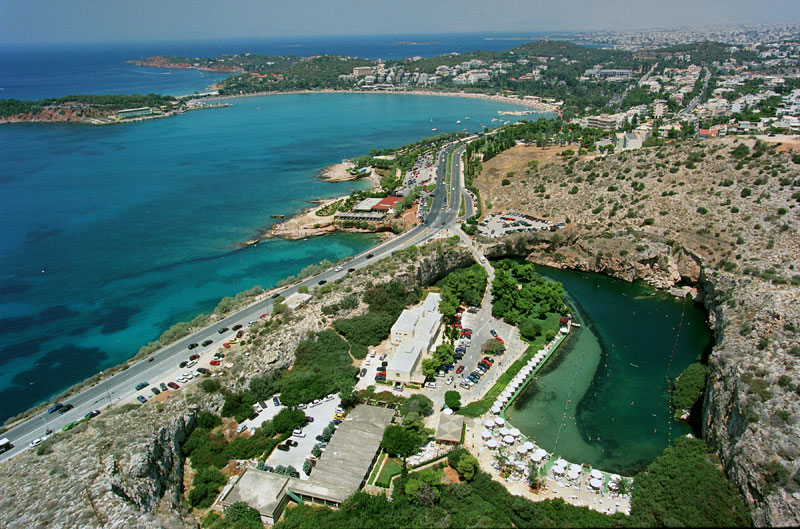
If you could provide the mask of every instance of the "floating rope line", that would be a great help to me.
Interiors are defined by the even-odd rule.
[[[563,427],[566,423],[567,416],[567,412],[569,405],[571,401],[571,396],[577,376],[580,370],[576,368],[571,385],[567,394],[567,398],[565,403],[564,412],[561,420],[552,452],[556,453],[558,444],[560,439],[561,432]],[[584,348],[584,351],[582,352],[578,367],[582,367],[586,352]]]
[[[682,329],[684,319],[686,303],[686,296],[684,296],[682,300],[682,310],[674,344],[670,354],[665,375],[665,381],[667,386],[668,402],[667,400],[668,423],[668,446],[672,446],[672,421],[673,423],[671,404],[671,381],[669,375],[675,352],[677,348]]]

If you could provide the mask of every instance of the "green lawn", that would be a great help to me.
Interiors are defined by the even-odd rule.
[[[383,461],[387,456],[385,453],[381,453],[381,454],[376,461],[372,472],[368,480],[368,484],[373,485],[377,477],[380,468]]]
[[[402,464],[397,458],[388,458],[383,469],[375,482],[376,486],[387,488],[390,486],[391,478],[401,473],[402,468]]]

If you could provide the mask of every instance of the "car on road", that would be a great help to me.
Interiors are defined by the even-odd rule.
[[[370,253],[366,256],[366,259],[370,259],[370,258],[374,257],[374,254]]]
[[[142,389],[148,386],[149,384],[148,382],[144,381],[139,383],[138,383],[135,388],[137,391]]]
[[[210,365],[215,366],[219,366],[221,363],[219,359],[214,359],[209,362]]]
[[[323,279],[321,280],[319,280],[318,283],[319,285],[323,285],[327,283],[327,281]]]
[[[29,443],[30,448],[31,447],[33,447],[37,446],[43,442],[46,438],[40,438],[42,437],[34,439]]]
[[[53,413],[57,411],[64,406],[63,405],[63,404],[59,402],[56,402],[48,409],[48,413]]]
[[[187,346],[190,350],[195,348],[199,346],[198,345],[197,343],[191,343]]]
[[[229,330],[229,328],[227,327],[223,327],[216,331],[220,334],[224,334],[223,333]]]
[[[237,324],[230,328],[234,331],[237,331],[242,328],[242,326],[241,324]]]
[[[78,421],[74,421],[67,423],[63,428],[62,426],[62,431],[68,431],[80,423],[76,422]]]
[[[90,419],[100,414],[101,413],[100,410],[94,410],[89,412],[83,417],[86,419]]]
[[[167,389],[168,389],[166,384],[162,382],[161,384],[160,382],[160,387],[161,391],[167,391]]]
[[[339,272],[343,270],[344,269],[340,266],[338,266],[334,268],[334,271]]]
[[[199,358],[199,355],[197,354],[193,354],[189,356],[189,360],[195,360]]]
[[[278,292],[274,293],[271,297],[271,299],[275,299],[279,297],[280,295],[280,293],[276,293]]]
[[[147,401],[147,400],[144,396],[140,395],[138,395],[137,398],[138,401],[142,403],[146,403]]]
[[[71,404],[67,404],[59,408],[58,412],[59,414],[63,414],[72,409],[73,409],[74,406]]]
[[[154,387],[152,387],[151,390],[154,394],[154,395],[158,395],[160,394],[160,390],[158,388]]]
[[[463,372],[464,371],[464,367],[465,366],[461,365],[456,369],[456,373],[459,374]]]
[[[355,271],[357,269],[353,268],[348,268],[347,272],[350,273]]]
[[[179,389],[180,386],[176,383],[174,382],[170,382],[166,384],[169,388],[174,389],[174,390]]]
[[[497,337],[497,333],[493,328],[491,331],[490,329],[490,335],[491,333],[492,337]]]
[[[202,346],[204,346],[204,347],[209,345],[214,342],[212,341],[214,340],[209,339],[202,342]]]

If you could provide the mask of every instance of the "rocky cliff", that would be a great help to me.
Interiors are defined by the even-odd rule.
[[[554,233],[540,232],[482,241],[483,251],[488,256],[523,255],[532,262],[558,267],[603,273],[629,281],[641,279],[659,288],[671,288],[682,295],[690,290],[705,302],[716,341],[709,359],[707,391],[703,409],[703,436],[721,460],[728,476],[749,503],[754,523],[759,526],[800,526],[800,412],[798,374],[800,370],[800,276],[795,269],[800,242],[797,232],[800,179],[799,158],[783,148],[751,139],[729,138],[705,142],[694,142],[624,153],[603,159],[537,158],[537,148],[516,147],[488,162],[477,180],[482,194],[499,211],[522,211],[535,216],[567,221],[567,228]],[[500,184],[501,175],[512,183],[506,187]]]

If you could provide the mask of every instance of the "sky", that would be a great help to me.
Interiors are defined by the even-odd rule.
[[[622,30],[764,23],[769,24],[800,21],[800,0],[234,0],[0,0],[0,43],[43,42],[74,42],[299,36],[491,32]]]

